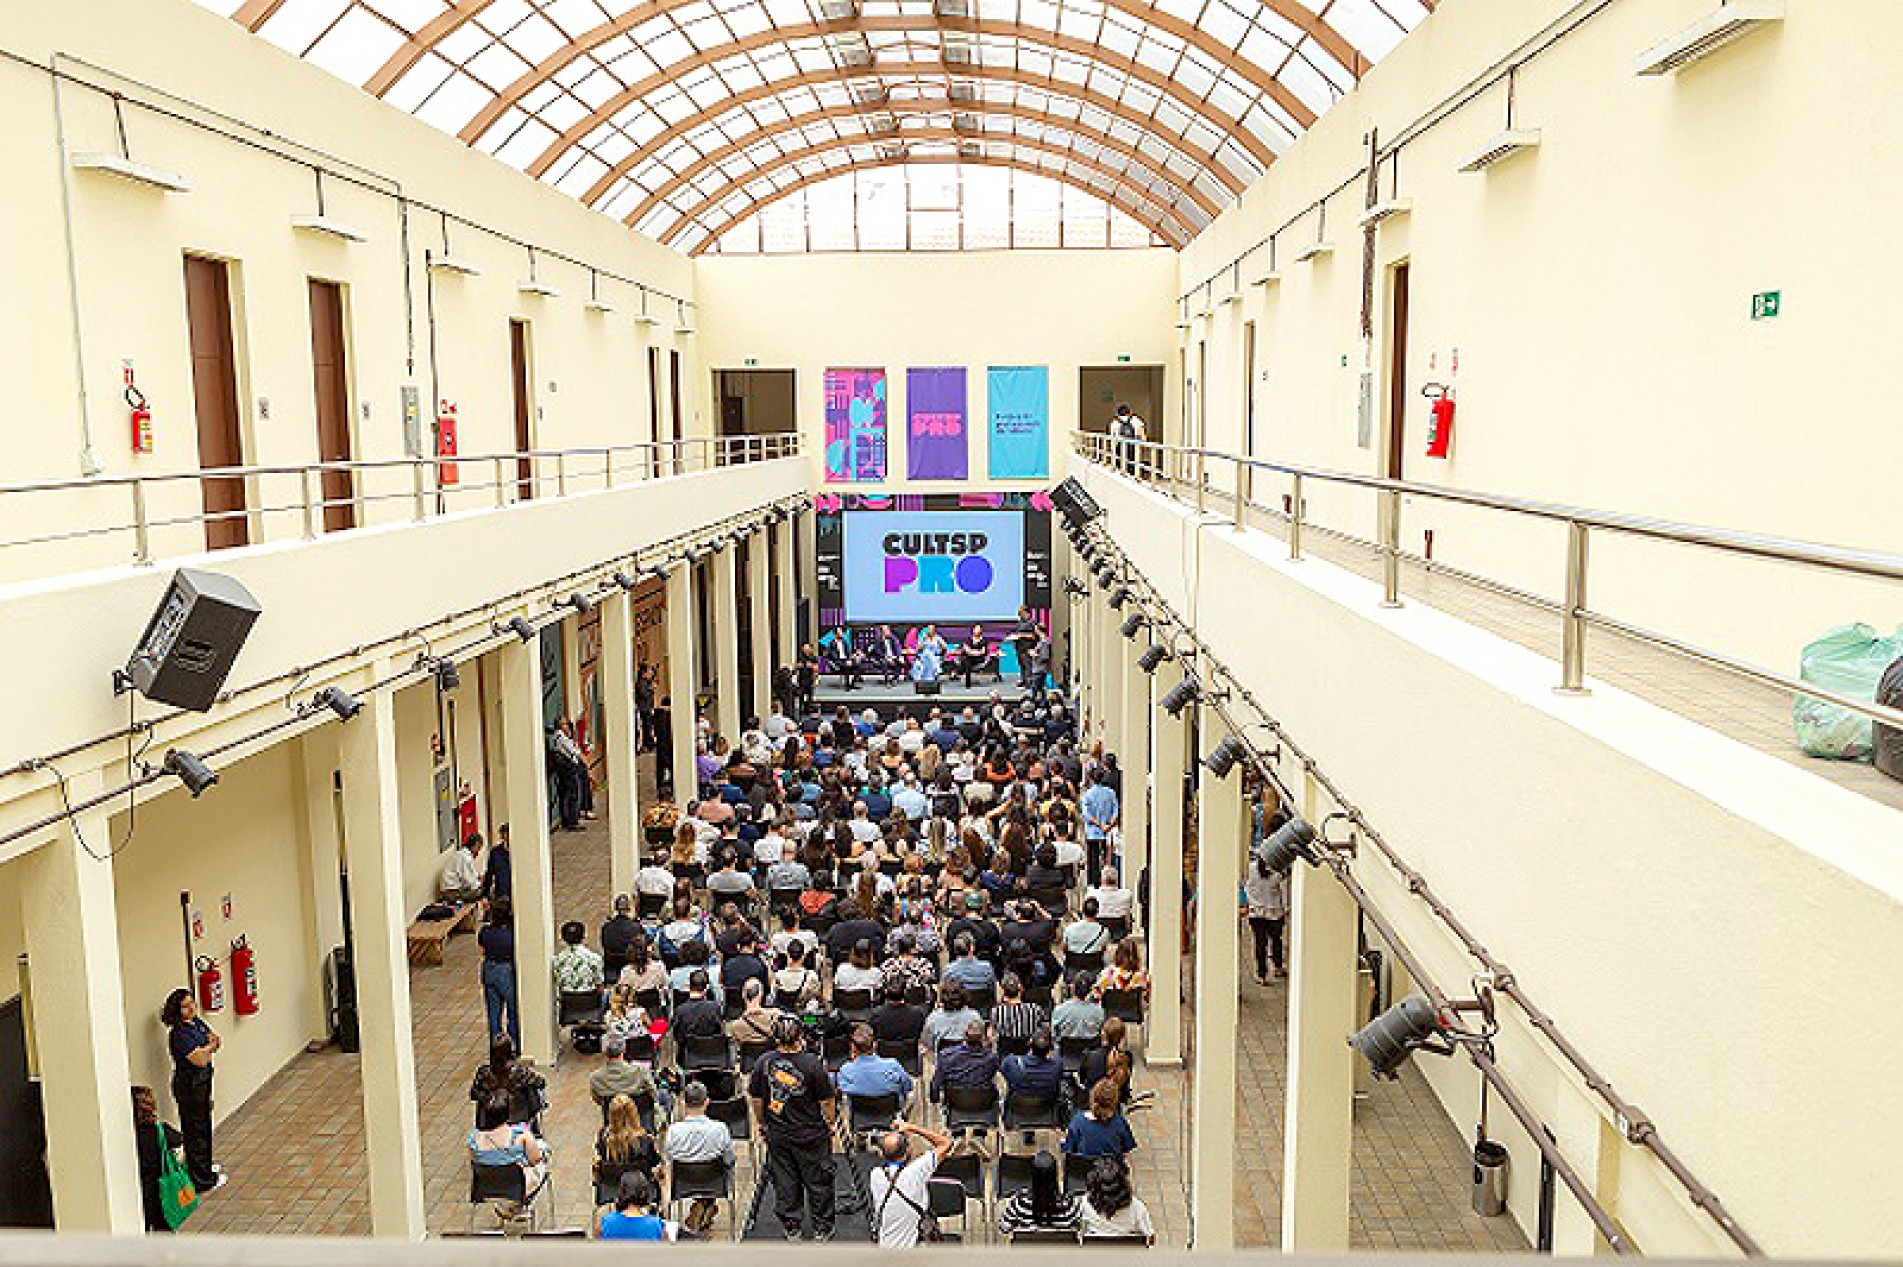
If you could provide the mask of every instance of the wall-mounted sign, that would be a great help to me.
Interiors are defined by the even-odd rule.
[[[1754,294],[1752,298],[1751,319],[1756,320],[1776,319],[1781,313],[1781,291],[1768,291]]]

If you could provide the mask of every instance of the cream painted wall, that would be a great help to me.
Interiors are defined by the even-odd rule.
[[[1903,1211],[1888,1193],[1903,1103],[1871,1090],[1867,1055],[1903,1042],[1903,1024],[1879,1006],[1903,947],[1903,815],[1613,689],[1575,700],[1555,695],[1545,660],[1419,604],[1382,611],[1378,587],[1313,558],[1291,564],[1278,540],[1196,523],[1180,506],[1078,463],[1117,543],[1298,741],[1626,1097],[1649,1111],[1667,1141],[1774,1255],[1884,1256],[1903,1243]],[[1613,1206],[1647,1254],[1719,1254],[1725,1245],[1646,1152],[1616,1142],[1602,1165]],[[1606,1114],[1508,1009],[1499,1058],[1582,1165],[1592,1163]],[[1364,845],[1355,872],[1446,991],[1460,997],[1477,966]],[[1475,1074],[1462,1063],[1419,1058],[1463,1133],[1472,1131]],[[1531,1228],[1539,1164],[1522,1135],[1500,1128],[1515,1150],[1514,1215]]]
[[[530,323],[538,447],[639,443],[649,437],[646,347],[681,347],[691,373],[694,341],[675,335],[675,305],[650,301],[667,320],[644,331],[634,323],[638,291],[606,277],[595,284],[616,313],[588,312],[592,266],[692,299],[690,262],[185,0],[99,0],[78,6],[33,0],[0,8],[0,113],[0,163],[11,175],[0,224],[12,246],[11,302],[0,309],[0,360],[15,424],[0,451],[0,481],[63,478],[81,474],[72,313],[60,212],[62,175],[48,65],[69,74],[58,92],[71,153],[116,148],[112,102],[88,83],[123,92],[125,131],[133,158],[187,175],[194,190],[171,196],[98,175],[71,174],[72,236],[93,443],[107,474],[157,476],[198,466],[186,337],[182,257],[190,251],[232,261],[245,455],[255,465],[316,460],[308,278],[345,284],[356,454],[365,460],[404,454],[399,388],[418,388],[428,424],[433,393],[456,404],[463,454],[512,450],[509,320]],[[5,499],[0,531],[129,522],[128,496],[106,492]],[[154,411],[155,454],[133,455],[121,389],[122,362],[131,361]],[[365,517],[386,521],[408,517],[409,471],[364,478]],[[316,211],[315,165],[326,165],[325,212],[369,237],[354,245],[292,230],[292,217]],[[196,510],[197,487],[182,482],[152,489],[153,518]],[[297,506],[297,481],[285,476],[252,488],[251,505]],[[302,515],[286,510],[253,524],[253,540],[297,537]],[[483,271],[473,278],[426,268],[445,246]],[[33,575],[102,561],[96,549],[76,545]],[[199,541],[196,525],[159,531],[160,550]],[[536,278],[562,292],[549,299],[517,291],[532,270]],[[112,540],[104,562],[130,557],[128,533]],[[451,504],[488,505],[493,493],[468,490]],[[231,137],[158,114],[153,106],[230,133]],[[488,469],[466,464],[463,483],[489,479]],[[436,206],[472,222],[446,225]],[[703,430],[690,398],[689,434]],[[582,264],[549,258],[553,248]]]
[[[794,257],[700,257],[696,283],[702,301],[701,362],[710,369],[741,368],[750,357],[762,368],[793,368],[799,421],[815,487],[823,480],[823,374],[827,367],[885,367],[888,384],[888,478],[882,485],[828,485],[832,491],[956,491],[967,488],[1044,486],[1054,482],[1078,416],[1079,367],[1116,364],[1121,354],[1138,364],[1170,365],[1166,390],[1172,400],[1177,389],[1169,324],[1175,276],[1174,253],[1162,249],[1055,252],[1007,251],[958,255],[821,255]],[[1053,479],[1033,481],[991,481],[988,475],[986,371],[990,365],[1049,365]],[[968,481],[912,483],[906,476],[906,368],[966,366],[970,432]],[[708,417],[718,417],[710,372],[693,389]]]
[[[1636,55],[1713,10],[1712,0],[1627,0],[1609,6],[1517,71],[1515,124],[1542,131],[1542,146],[1480,175],[1456,167],[1505,123],[1505,88],[1497,83],[1411,140],[1381,172],[1381,195],[1412,199],[1412,212],[1379,228],[1375,363],[1379,408],[1385,411],[1389,270],[1410,261],[1409,382],[1452,381],[1459,404],[1451,459],[1424,458],[1427,401],[1407,398],[1407,478],[1895,552],[1903,550],[1903,522],[1893,512],[1898,464],[1889,311],[1903,278],[1903,226],[1876,209],[1903,178],[1903,115],[1895,107],[1894,68],[1903,57],[1903,10],[1888,0],[1790,0],[1782,25],[1745,38],[1672,78],[1635,77]],[[1211,445],[1241,448],[1242,323],[1259,322],[1256,452],[1300,463],[1380,473],[1385,419],[1375,419],[1373,448],[1356,445],[1361,181],[1368,130],[1387,141],[1573,5],[1569,0],[1470,0],[1441,7],[1182,255],[1181,286],[1193,311],[1232,289],[1236,256],[1346,180],[1325,208],[1332,257],[1295,264],[1293,249],[1322,235],[1315,210],[1298,217],[1277,239],[1278,287],[1249,287],[1267,251],[1241,262],[1243,301],[1194,324],[1187,355],[1208,343]],[[1703,555],[1607,538],[1594,541],[1593,605],[1789,670],[1808,637],[1846,619],[1903,622],[1903,594],[1766,564],[1714,564]],[[1563,532],[1412,500],[1404,512],[1403,545],[1418,552],[1431,528],[1437,557],[1558,596]],[[1320,520],[1373,535],[1370,495],[1311,488],[1310,507]],[[1751,321],[1752,294],[1776,289],[1784,298],[1777,320]],[[1279,480],[1256,495],[1280,505]]]
[[[292,744],[279,744],[226,769],[217,788],[196,802],[177,789],[146,797],[137,809],[137,830],[114,860],[122,974],[132,1075],[169,1101],[170,1063],[157,1014],[168,991],[185,983],[180,893],[189,891],[205,925],[193,951],[219,960],[227,988],[227,1010],[207,1018],[225,1041],[217,1061],[219,1115],[235,1110],[315,1035],[308,1030],[314,992],[321,992],[321,966],[307,939],[310,897],[306,845],[293,804],[293,780],[301,778]],[[257,1014],[239,1018],[231,1008],[230,941],[242,932],[257,956],[261,1006]],[[114,842],[125,841],[127,815],[113,816]],[[229,893],[234,903],[230,921],[222,915],[222,897]]]

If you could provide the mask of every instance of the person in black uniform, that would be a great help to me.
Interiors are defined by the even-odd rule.
[[[767,1147],[766,1173],[773,1186],[776,1214],[787,1240],[799,1240],[806,1229],[816,1243],[831,1241],[834,1226],[835,1188],[832,1136],[837,1112],[832,1082],[821,1059],[807,1050],[804,1029],[795,1017],[782,1017],[775,1027],[775,1050],[760,1058],[751,1075],[748,1092]]]
[[[168,1045],[173,1064],[172,1091],[178,1110],[187,1166],[193,1182],[200,1193],[212,1191],[223,1183],[222,1169],[214,1164],[212,1132],[213,1076],[212,1058],[221,1048],[221,1040],[198,1014],[191,990],[179,988],[169,994],[159,1017],[169,1030]]]

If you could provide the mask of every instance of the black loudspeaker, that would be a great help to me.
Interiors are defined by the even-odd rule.
[[[115,691],[135,688],[151,700],[193,711],[205,711],[214,703],[262,606],[235,578],[183,568],[177,572],[123,671],[115,675]]]
[[[942,682],[935,680],[918,680],[913,683],[916,695],[936,695],[940,694]]]
[[[1068,477],[1051,490],[1050,497],[1053,504],[1063,515],[1068,523],[1081,527],[1102,515],[1103,511],[1086,490],[1074,477]]]

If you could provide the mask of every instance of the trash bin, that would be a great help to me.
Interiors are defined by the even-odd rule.
[[[1509,1153],[1499,1142],[1483,1139],[1475,1144],[1473,1151],[1472,1190],[1472,1207],[1476,1213],[1484,1217],[1500,1216],[1505,1211],[1508,1187]]]

